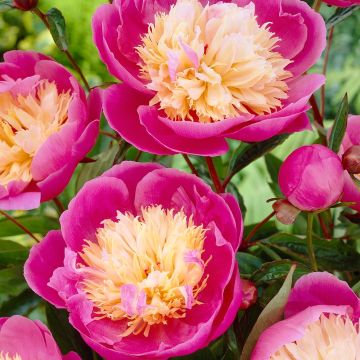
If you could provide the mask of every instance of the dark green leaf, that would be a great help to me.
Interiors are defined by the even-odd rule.
[[[269,283],[279,279],[284,279],[289,272],[291,267],[294,265],[294,261],[286,260],[275,260],[277,261],[268,262],[264,264],[255,272],[252,274],[251,281],[255,282],[257,286],[261,285],[265,283]],[[296,269],[294,273],[294,278],[297,279],[306,274],[310,272],[310,269],[306,266],[300,263],[296,263]]]
[[[269,221],[261,227],[254,235],[251,240],[251,242],[253,242],[257,240],[264,239],[278,232],[275,221]],[[259,224],[253,224],[249,225],[246,225],[244,229],[244,239],[254,228],[254,227],[258,225]]]
[[[360,281],[358,281],[352,288],[353,291],[359,296],[360,296]]]
[[[52,8],[46,13],[46,17],[49,25],[49,29],[56,45],[62,51],[67,51],[68,49],[68,45],[66,37],[66,27],[65,20],[61,12],[61,11],[56,8]]]
[[[261,259],[251,254],[242,252],[238,252],[236,255],[236,259],[238,263],[239,268],[242,275],[250,275],[256,271],[262,266],[263,262]]]
[[[270,153],[269,153],[265,155],[265,161],[268,172],[271,178],[272,182],[277,183],[278,181],[278,175],[280,168],[282,164],[282,161],[272,154]]]
[[[95,157],[96,162],[81,165],[82,167],[79,173],[76,184],[76,192],[78,192],[86,182],[100,175],[107,170],[111,168],[113,164],[118,151],[118,146],[111,146],[109,149],[101,153]]]
[[[209,348],[206,348],[187,356],[174,358],[174,360],[205,360],[203,359],[210,360],[217,360]]]
[[[251,353],[259,337],[264,330],[275,323],[281,320],[283,316],[284,309],[288,300],[289,294],[291,290],[293,274],[295,270],[295,266],[292,266],[289,271],[285,280],[281,288],[274,298],[271,300],[261,313],[249,335],[242,352],[240,360],[246,360],[250,359]]]
[[[355,249],[339,240],[334,239],[330,241],[322,240],[313,240],[314,250],[318,265],[323,269],[331,271],[335,270],[342,271],[360,271],[360,254]],[[277,234],[268,239],[263,241],[279,252],[281,252],[294,259],[308,263],[308,250],[305,240],[290,234]]]
[[[351,6],[353,7],[342,8],[338,8],[334,14],[327,20],[326,25],[328,29],[344,20],[349,16],[355,11],[359,9],[360,9],[360,6]]]
[[[17,221],[23,225],[34,234],[45,234],[51,230],[58,229],[59,225],[56,219],[44,216],[38,216],[27,215],[16,218]],[[0,219],[0,237],[7,237],[19,235],[24,234],[23,230],[21,229],[9,220],[4,218],[5,219]]]
[[[2,265],[21,264],[25,262],[28,256],[29,250],[21,245],[15,242],[3,240],[1,241],[0,242],[0,265]]]
[[[0,270],[0,305],[7,301],[12,297],[17,296],[27,288],[27,285],[23,276],[23,266],[15,266],[13,267],[7,268]]]
[[[229,170],[230,174],[233,175],[242,170],[251,163],[272,150],[284,142],[289,136],[287,133],[283,135],[279,135],[264,141],[255,143],[249,144],[242,143],[236,151],[233,156],[230,163]]]
[[[336,153],[338,153],[344,136],[346,131],[347,126],[347,122],[349,111],[348,96],[345,94],[336,117],[331,133],[329,141],[329,148]]]
[[[235,197],[238,202],[241,209],[243,219],[245,219],[247,210],[244,200],[244,199],[238,190],[238,189],[235,184],[230,182],[227,187],[227,192],[228,192],[235,196]]]
[[[46,314],[49,327],[53,335],[63,354],[65,354],[71,351],[75,351],[80,355],[82,359],[91,359],[91,351],[82,339],[78,332],[70,325],[67,311],[58,309],[49,304],[46,304]]]
[[[41,298],[34,293],[30,289],[26,289],[17,296],[10,299],[1,305],[0,310],[0,316],[2,317],[16,315],[21,315],[25,316],[35,308],[41,304],[42,302]]]

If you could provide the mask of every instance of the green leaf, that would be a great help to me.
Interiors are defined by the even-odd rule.
[[[51,230],[58,229],[59,227],[58,221],[56,219],[44,216],[38,216],[27,215],[21,216],[15,219],[24,226],[34,234],[45,234]],[[23,230],[21,229],[8,219],[4,218],[0,220],[0,237],[8,237],[20,235],[24,234]]]
[[[13,0],[0,0],[0,12],[3,12],[9,10],[13,8]]]
[[[11,241],[2,240],[1,242],[0,240],[0,265],[23,264],[26,260],[28,256],[29,251],[30,250],[15,242]]]
[[[42,303],[42,299],[29,289],[26,289],[18,295],[9,299],[8,301],[4,302],[0,308],[0,316],[2,317],[16,315],[21,315],[25,316],[34,309]]]
[[[233,175],[240,171],[250,164],[254,161],[261,157],[265,154],[271,151],[278,146],[284,142],[289,136],[287,133],[282,135],[276,136],[267,140],[260,142],[249,144],[242,143],[239,147],[235,152],[230,162],[229,169],[229,174]]]
[[[291,290],[292,284],[292,278],[295,270],[295,266],[292,266],[281,288],[277,294],[268,304],[261,313],[252,330],[245,344],[241,355],[240,360],[249,360],[254,347],[258,339],[262,332],[270,326],[277,322],[281,320],[283,316],[284,309],[288,300],[289,294]]]
[[[230,182],[227,187],[227,192],[231,193],[236,199],[239,204],[242,214],[243,219],[247,218],[246,217],[247,208],[246,207],[243,196],[240,193],[236,185],[235,184]]]
[[[7,301],[12,297],[18,296],[22,292],[28,287],[23,276],[23,266],[12,266],[14,267],[7,268],[0,270],[0,305]]]
[[[78,192],[86,182],[99,176],[104,172],[112,167],[113,163],[118,152],[118,146],[111,146],[110,148],[96,156],[96,162],[81,165],[82,167],[79,173],[76,184],[76,192]]]
[[[339,240],[333,239],[329,241],[322,239],[321,240],[315,239],[313,242],[314,250],[317,262],[320,267],[326,270],[333,271],[360,271],[360,254],[352,247]],[[281,252],[287,256],[307,264],[308,262],[308,251],[305,239],[301,239],[294,235],[281,233],[273,236],[263,242],[279,252]]]
[[[345,94],[336,117],[331,133],[329,141],[329,148],[337,154],[339,150],[346,131],[347,126],[347,122],[349,111],[348,96]]]
[[[55,339],[63,354],[65,354],[71,351],[75,351],[80,355],[82,359],[91,359],[91,351],[82,339],[78,332],[70,325],[67,310],[57,309],[50,304],[46,304],[46,315],[49,327]]]
[[[265,155],[265,163],[269,174],[273,183],[278,183],[278,175],[280,168],[282,164],[282,161],[272,154],[270,153],[269,153]]]
[[[360,6],[351,6],[353,7],[342,8],[338,8],[334,14],[326,21],[326,25],[328,29],[337,24],[343,21],[349,16],[357,10],[360,9]]]
[[[252,238],[250,243],[255,241],[258,240],[267,238],[272,235],[278,232],[275,221],[269,221],[261,227]],[[253,224],[249,225],[246,225],[244,229],[244,239],[255,227],[259,224]]]
[[[359,296],[360,296],[360,281],[358,281],[352,288],[353,291]]]
[[[236,255],[236,260],[237,260],[241,275],[250,275],[256,271],[262,266],[263,262],[261,259],[251,254],[243,252],[238,252]]]
[[[251,281],[255,282],[257,286],[272,282],[279,279],[284,279],[287,275],[294,264],[294,261],[283,259],[285,260],[278,260],[270,262],[264,263],[257,271],[253,273],[251,277]],[[296,269],[294,272],[294,278],[298,279],[302,276],[310,272],[310,269],[306,266],[300,263],[296,263]]]
[[[61,11],[56,8],[52,8],[46,13],[46,17],[49,25],[49,29],[54,41],[58,48],[62,51],[66,51],[68,50],[68,46],[66,34],[66,25],[65,20],[61,12]]]

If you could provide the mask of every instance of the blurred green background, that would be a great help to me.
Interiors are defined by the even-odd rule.
[[[326,99],[326,117],[329,127],[335,115],[341,100],[347,91],[351,105],[351,113],[360,114],[360,11],[356,11],[335,28],[333,44],[331,50],[327,76]],[[40,0],[40,8],[45,12],[52,7],[56,7],[61,10],[66,20],[70,50],[81,67],[92,86],[113,80],[101,62],[96,49],[92,41],[91,20],[92,14],[99,5],[106,2],[105,0]],[[12,49],[33,49],[52,56],[65,65],[69,65],[65,56],[56,48],[49,33],[35,15],[14,10],[0,14],[0,54]],[[246,223],[250,224],[260,220],[270,213],[271,206],[265,202],[274,195],[267,183],[270,179],[265,167],[264,159],[259,159],[244,170],[235,179],[238,189],[244,198],[245,204],[247,208]],[[316,140],[317,136],[316,132],[306,132],[300,134],[296,134],[275,150],[274,154],[283,160],[294,148],[310,143]],[[336,9],[323,5],[321,11],[326,20],[334,13]],[[175,157],[171,166],[187,169],[181,157]],[[219,165],[219,169],[225,169],[230,156],[229,154],[222,158],[223,166]],[[312,71],[321,72],[323,60],[322,58]]]

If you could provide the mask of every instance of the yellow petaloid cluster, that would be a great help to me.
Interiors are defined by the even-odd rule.
[[[293,343],[284,346],[272,356],[270,360],[292,360],[296,359],[307,360],[356,360],[360,359],[360,340],[359,323],[355,324],[348,318],[331,314],[329,317],[322,315],[320,319],[308,327],[303,338]]]
[[[269,24],[258,25],[253,2],[244,7],[231,3],[220,3],[204,6],[197,0],[178,0],[167,15],[162,13],[156,15],[154,23],[150,25],[148,33],[143,36],[143,44],[137,48],[141,61],[142,76],[149,81],[148,88],[157,92],[150,104],[159,104],[169,118],[176,120],[190,120],[204,122],[216,121],[246,113],[265,114],[281,107],[282,100],[287,98],[288,87],[285,80],[291,77],[291,73],[284,68],[291,62],[275,51],[279,38],[269,31]]]
[[[21,95],[15,96],[9,92],[0,93],[0,185],[5,187],[12,181],[17,181],[29,182],[32,180],[31,169],[32,160],[38,150],[48,137],[57,132],[68,119],[68,110],[71,99],[70,93],[59,93],[55,84],[46,80],[39,83],[35,92],[25,96]]]
[[[204,274],[206,264],[202,258],[205,236],[205,231],[202,226],[194,226],[192,218],[187,218],[182,211],[176,213],[172,210],[165,210],[160,206],[153,206],[142,209],[141,217],[135,217],[128,213],[124,214],[119,212],[117,216],[117,221],[105,220],[102,227],[97,232],[97,243],[88,241],[80,255],[85,263],[80,269],[84,277],[83,286],[88,298],[95,304],[99,318],[107,317],[113,320],[128,320],[126,332],[118,335],[124,336],[142,333],[147,336],[152,324],[166,324],[168,318],[180,318],[185,317],[186,311],[199,303],[197,296],[206,287],[207,278]]]
[[[16,354],[15,356],[11,356],[7,353],[0,352],[0,360],[21,360],[23,359],[19,356],[21,355]]]

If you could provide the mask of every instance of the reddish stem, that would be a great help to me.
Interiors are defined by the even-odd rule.
[[[59,198],[55,197],[53,200],[53,201],[56,206],[58,210],[60,216],[65,210],[65,207],[64,206],[60,200]]]
[[[318,214],[318,217],[319,223],[325,238],[327,239],[331,239],[331,237],[325,224],[323,218],[322,220],[321,214]]]
[[[100,134],[111,138],[115,140],[119,140],[119,137],[117,135],[110,133],[112,132],[103,131],[105,130],[100,130],[99,133]]]
[[[211,157],[206,157],[206,161],[209,171],[210,177],[211,177],[215,188],[217,193],[222,193],[223,191],[223,186],[222,186],[216,170]]]
[[[182,154],[183,157],[193,174],[199,177],[199,173],[197,171],[195,167],[192,163],[190,159],[186,154]]]
[[[139,150],[134,160],[136,162],[138,162],[140,159],[143,153],[143,151]]]

